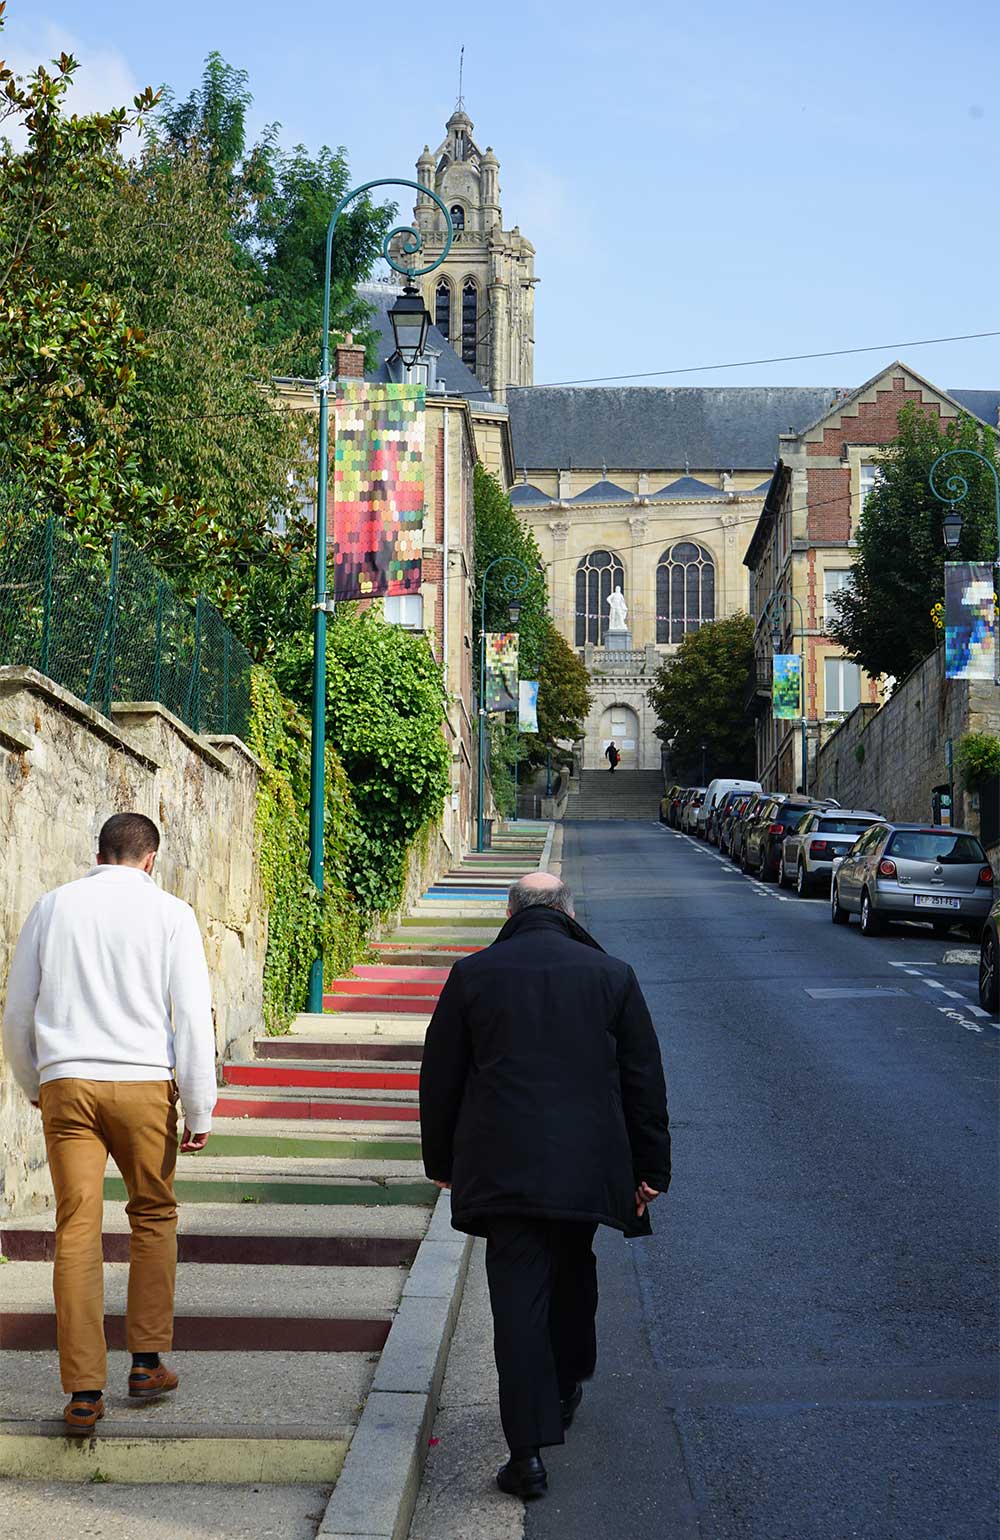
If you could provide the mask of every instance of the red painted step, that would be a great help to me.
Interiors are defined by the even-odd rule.
[[[419,1121],[419,1107],[415,1104],[339,1103],[320,1100],[302,1100],[282,1101],[220,1098],[214,1109],[214,1118],[243,1118],[304,1119],[358,1121]]]
[[[417,998],[435,1001],[441,993],[442,984],[432,981],[411,981],[396,979],[375,980],[370,978],[335,979],[325,998],[345,998],[353,996],[399,998]]]
[[[429,1016],[433,1012],[435,997],[409,998],[397,996],[389,997],[367,994],[361,996],[325,994],[324,999],[324,1012],[329,1013],[354,1013],[413,1014]]]
[[[224,1084],[252,1086],[285,1087],[306,1087],[369,1090],[415,1090],[419,1088],[419,1074],[405,1071],[347,1070],[298,1068],[260,1064],[227,1064],[222,1067]]]
[[[356,965],[352,970],[352,976],[359,979],[368,979],[375,980],[397,978],[401,980],[426,981],[433,983],[444,983],[448,978],[450,969],[446,967],[398,965],[378,964],[380,965]]]

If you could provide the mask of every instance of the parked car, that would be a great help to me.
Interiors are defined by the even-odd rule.
[[[707,789],[703,809],[704,817],[699,819],[705,833],[704,837],[713,843],[718,844],[718,812],[729,794],[736,790],[749,792],[762,790],[761,783],[749,780],[716,778],[711,781]]]
[[[725,854],[730,854],[734,829],[737,822],[754,796],[752,792],[732,792],[721,809],[718,820],[718,843],[720,851]]]
[[[681,794],[684,789],[679,784],[675,784],[666,790],[660,804],[659,821],[664,824],[670,824],[670,810],[673,803]]]
[[[690,788],[682,806],[679,819],[679,826],[683,832],[693,835],[695,833],[697,813],[703,802],[706,788]]]
[[[675,829],[679,828],[679,817],[681,809],[689,788],[681,787],[672,798],[668,814],[668,820],[669,826]]]
[[[761,803],[772,795],[766,791],[751,795],[738,814],[734,816],[730,826],[729,843],[729,855],[734,864],[741,865],[743,845],[746,831],[753,819]]]
[[[831,916],[835,924],[848,924],[852,913],[859,913],[864,935],[880,935],[891,920],[929,920],[937,934],[944,934],[956,924],[965,925],[978,937],[995,901],[995,877],[978,837],[968,832],[951,828],[882,822],[865,831],[835,867],[831,887]]]
[[[979,995],[981,1007],[996,1016],[1000,1013],[1000,900],[994,903],[984,928],[980,946],[979,975]]]
[[[806,812],[819,805],[813,801],[781,794],[773,794],[755,807],[753,819],[745,830],[741,856],[741,868],[745,873],[756,872],[762,881],[775,880],[779,872],[782,844],[788,832],[797,826]]]
[[[778,878],[779,886],[793,882],[801,897],[823,886],[828,892],[834,858],[845,855],[866,828],[883,821],[880,814],[864,810],[854,810],[819,807],[806,813],[795,828],[788,833],[782,844]]]

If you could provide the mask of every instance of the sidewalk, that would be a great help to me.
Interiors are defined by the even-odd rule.
[[[322,1016],[300,1016],[287,1037],[260,1039],[251,1062],[225,1064],[214,1132],[206,1153],[178,1159],[180,1213],[175,1365],[182,1390],[162,1403],[134,1408],[125,1400],[124,1297],[128,1244],[123,1185],[112,1165],[107,1172],[104,1234],[109,1377],[107,1415],[90,1441],[63,1436],[51,1288],[53,1217],[50,1212],[0,1225],[0,1336],[5,1368],[0,1393],[0,1494],[0,1533],[149,1535],[288,1536],[315,1534],[354,1437],[393,1323],[433,1311],[435,1286],[407,1279],[439,1195],[420,1165],[417,1089],[424,1031],[452,961],[492,940],[503,922],[507,883],[538,864],[545,828],[513,826],[484,857],[472,856],[423,895],[392,936],[377,946],[378,964],[360,966],[331,986]],[[221,1483],[256,1483],[253,1506],[241,1502],[240,1528]],[[197,1528],[180,1516],[195,1483],[206,1501]],[[449,1256],[461,1238],[434,1227]],[[52,1484],[91,1481],[85,1495]],[[104,1483],[150,1483],[133,1491]],[[80,1529],[84,1512],[99,1527]],[[333,1535],[331,1508],[322,1533]]]

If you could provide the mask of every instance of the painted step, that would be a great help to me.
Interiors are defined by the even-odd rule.
[[[353,967],[352,974],[355,978],[376,981],[384,979],[398,979],[402,982],[424,982],[438,984],[446,982],[450,971],[449,967],[437,966],[409,965],[395,966],[382,964],[360,965]]]
[[[443,933],[442,940],[456,931],[467,930],[474,933],[480,933],[485,930],[495,930],[497,933],[502,926],[502,918],[495,915],[453,915],[442,910],[436,911],[430,916],[418,913],[405,917],[401,921],[401,928],[404,933],[416,929],[430,934],[439,930]],[[434,920],[433,924],[428,923],[429,918]]]
[[[339,1038],[354,1040],[374,1037],[422,1041],[427,1023],[433,1011],[426,1009],[422,1021],[419,1013],[395,1013],[389,1009],[370,1012],[346,1012],[300,1013],[293,1020],[286,1038],[304,1035],[319,1041],[335,1040]]]
[[[324,1003],[328,1000],[341,1000],[347,997],[356,996],[364,998],[392,998],[434,1000],[440,995],[443,981],[426,979],[406,979],[398,977],[387,978],[356,978],[336,980],[324,995]]]
[[[418,1090],[420,1074],[407,1070],[391,1071],[336,1067],[314,1067],[294,1061],[277,1065],[257,1063],[228,1063],[223,1066],[223,1083],[229,1085],[369,1090]]]
[[[396,1204],[373,1207],[369,1204],[340,1204],[332,1206],[314,1202],[291,1207],[283,1204],[235,1205],[222,1201],[180,1206],[178,1216],[178,1238],[188,1241],[244,1241],[249,1245],[278,1240],[318,1242],[349,1240],[363,1245],[374,1239],[419,1244],[427,1229],[431,1213],[424,1204]],[[0,1229],[0,1236],[15,1236],[22,1231],[37,1231],[54,1234],[55,1216],[52,1210],[23,1219],[5,1221]],[[123,1202],[106,1198],[103,1208],[102,1229],[105,1234],[127,1238],[131,1230]]]
[[[364,1122],[377,1121],[382,1123],[397,1122],[418,1123],[420,1109],[414,1104],[397,1103],[389,1105],[351,1101],[336,1102],[322,1099],[291,1099],[277,1100],[259,1097],[228,1097],[217,1102],[214,1115],[218,1118],[233,1119],[245,1117]]]
[[[287,1132],[274,1132],[272,1124],[262,1121],[253,1133],[213,1133],[205,1150],[185,1155],[183,1160],[198,1163],[220,1156],[280,1157],[290,1159],[370,1160],[376,1166],[383,1160],[396,1161],[419,1160],[421,1153],[420,1143],[400,1131],[395,1137],[373,1139],[346,1137],[339,1131],[318,1135],[313,1129],[306,1135],[292,1124]],[[250,1125],[241,1123],[241,1129]]]
[[[341,1040],[331,1041],[311,1040],[300,1037],[269,1038],[257,1039],[254,1046],[255,1058],[262,1060],[302,1059],[325,1060],[336,1059],[363,1062],[421,1062],[424,1044],[416,1042],[392,1042],[375,1038],[367,1040],[347,1041]]]
[[[178,1234],[178,1263],[200,1265],[242,1266],[375,1267],[409,1268],[420,1244],[419,1239],[374,1236],[230,1235]],[[10,1262],[52,1262],[55,1254],[55,1229],[0,1230],[0,1253]],[[128,1263],[130,1252],[130,1234],[126,1231],[104,1231],[101,1236],[104,1262]]]
[[[376,1208],[390,1205],[429,1206],[436,1201],[438,1189],[428,1181],[392,1177],[354,1180],[335,1176],[303,1176],[297,1179],[219,1176],[177,1178],[175,1184],[178,1202],[245,1205],[369,1206]],[[105,1201],[126,1200],[128,1191],[119,1177],[105,1177],[103,1192]]]
[[[437,997],[414,997],[398,995],[383,997],[373,993],[360,995],[324,995],[324,1012],[339,1014],[351,1013],[364,1014],[384,1010],[388,1013],[396,1015],[414,1014],[430,1018]]]

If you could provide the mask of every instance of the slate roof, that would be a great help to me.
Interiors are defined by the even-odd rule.
[[[959,389],[946,392],[968,411],[996,429],[1000,423],[1000,390],[971,390]]]
[[[538,504],[550,504],[553,500],[552,496],[532,484],[521,482],[512,487],[509,494],[512,505],[517,506],[522,506]]]
[[[391,287],[380,285],[360,285],[357,291],[360,297],[375,308],[365,327],[381,335],[381,341],[378,346],[380,362],[377,370],[366,372],[365,379],[372,383],[391,383],[391,378],[385,362],[396,352],[395,339],[388,313],[398,294]],[[480,401],[492,399],[489,392],[483,390],[477,378],[436,328],[432,324],[428,329],[427,346],[440,354],[437,364],[438,383],[444,382],[446,394],[454,396],[469,396]]]
[[[603,479],[568,500],[572,503],[602,503],[626,501],[630,502],[634,501],[634,494],[606,479]]]
[[[545,387],[507,389],[515,463],[528,468],[581,468],[605,463],[623,470],[664,469],[689,463],[705,470],[769,469],[773,465],[780,433],[797,432],[828,410],[840,393],[833,387]]]
[[[650,502],[669,499],[685,499],[711,497],[718,500],[724,498],[726,494],[720,489],[689,475],[685,476],[662,488],[657,492],[650,495]]]

